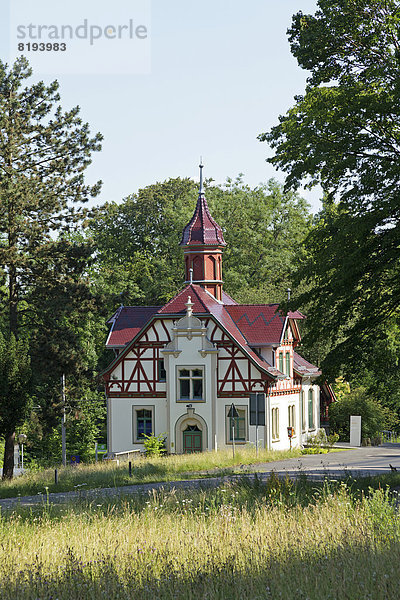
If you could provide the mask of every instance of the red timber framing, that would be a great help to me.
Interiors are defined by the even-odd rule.
[[[269,380],[265,379],[263,374],[260,374],[260,379],[255,380],[251,378],[251,363],[249,359],[243,355],[241,351],[236,346],[229,342],[225,341],[218,341],[217,346],[224,349],[228,356],[218,356],[217,369],[217,397],[247,397],[256,384],[261,384],[267,393],[269,386]],[[223,378],[219,373],[224,372]]]
[[[143,334],[140,340],[135,343],[129,350],[129,353],[111,367],[114,369],[120,361],[121,367],[121,379],[110,379],[110,371],[105,375],[106,393],[108,397],[162,398],[166,397],[166,391],[157,391],[158,375],[158,361],[164,357],[160,351],[171,339],[167,328],[162,320],[160,320],[165,336],[164,340],[160,340],[160,336],[154,323],[150,324]],[[149,341],[152,333],[156,341]],[[128,366],[133,363],[133,367],[132,372]]]

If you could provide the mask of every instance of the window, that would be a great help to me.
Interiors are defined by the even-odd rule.
[[[302,417],[302,431],[304,432],[306,429],[306,408],[305,395],[304,391],[301,391],[301,397]]]
[[[272,348],[271,353],[271,364],[274,368],[275,366],[275,350],[276,349]]]
[[[309,389],[308,402],[308,425],[309,429],[313,429],[315,428],[314,419],[314,394],[313,389]]]
[[[296,430],[295,423],[295,405],[290,405],[288,408],[288,426],[294,428],[294,435]]]
[[[283,361],[283,354],[281,351],[279,354],[279,371],[283,373],[284,372]]]
[[[164,359],[158,359],[157,364],[157,380],[160,382],[165,382],[166,380],[166,372],[165,368]]]
[[[272,408],[272,440],[278,440],[279,438],[279,409],[277,408]]]
[[[133,443],[143,443],[145,435],[151,435],[154,431],[154,406],[142,406],[138,407],[133,407]]]
[[[198,367],[196,368],[178,368],[178,396],[179,400],[203,401],[203,369]]]
[[[226,417],[226,434],[227,443],[233,443],[233,426],[234,430],[235,443],[237,442],[241,443],[246,442],[248,438],[247,433],[248,428],[247,417],[247,407],[240,407],[236,406],[236,409],[239,415],[238,417],[234,418],[227,417],[230,409],[230,405],[225,407]]]
[[[286,373],[290,378],[291,373],[290,366],[290,352],[286,352]]]

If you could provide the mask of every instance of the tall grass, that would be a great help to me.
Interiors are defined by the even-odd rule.
[[[87,489],[94,488],[122,486],[140,483],[151,483],[211,476],[233,472],[234,467],[243,466],[257,462],[270,462],[300,456],[300,450],[278,452],[274,451],[260,450],[257,458],[255,449],[249,448],[243,448],[236,451],[234,460],[231,451],[222,451],[148,458],[139,457],[134,460],[132,477],[129,477],[128,462],[121,462],[118,466],[115,462],[105,461],[90,465],[79,465],[58,468],[59,481],[57,486],[54,482],[54,469],[48,469],[36,472],[27,473],[9,482],[0,482],[0,498],[5,498],[21,495],[33,495],[44,492],[46,487],[50,492],[74,490],[78,486],[83,486]]]
[[[176,492],[158,492],[148,496],[119,500],[117,504],[101,502],[63,507],[45,507],[35,511],[3,516],[0,522],[0,597],[5,600],[128,599],[132,600],[201,599],[252,600],[290,598],[317,600],[340,599],[395,599],[399,598],[400,524],[396,498],[388,490],[376,489],[364,494],[350,488],[344,483],[327,483],[316,488],[304,482],[281,481],[273,476],[265,483],[240,482],[210,491]]]

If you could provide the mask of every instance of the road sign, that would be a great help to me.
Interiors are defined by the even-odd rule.
[[[97,448],[98,452],[106,452],[107,450],[107,445],[105,444],[97,444]]]
[[[265,393],[251,393],[250,396],[250,425],[265,426]]]
[[[238,418],[239,416],[239,414],[234,404],[232,403],[228,413],[228,417],[231,418]]]

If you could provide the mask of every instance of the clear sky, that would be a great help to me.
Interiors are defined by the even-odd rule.
[[[174,176],[198,178],[199,155],[203,156],[206,177],[211,177],[219,183],[242,172],[246,183],[254,186],[274,176],[283,182],[283,173],[278,173],[264,161],[270,153],[267,144],[257,141],[257,134],[268,130],[293,103],[293,95],[303,92],[306,75],[297,65],[290,53],[286,32],[294,12],[313,13],[316,7],[315,0],[150,0],[151,18],[149,33],[152,60],[150,72],[146,74],[95,75],[63,74],[57,75],[64,110],[79,103],[83,118],[88,121],[93,132],[100,131],[104,136],[103,151],[93,156],[93,163],[87,173],[88,181],[103,180],[103,190],[96,202],[117,201],[145,186]],[[1,24],[0,57],[8,61],[9,2],[0,0]],[[319,191],[304,194],[310,201],[314,210],[318,209]],[[63,5],[63,13],[68,3],[51,0],[52,6]],[[85,0],[81,0],[82,17],[85,13]],[[98,7],[110,4],[98,0]],[[120,0],[114,0],[112,5],[117,6]]]

